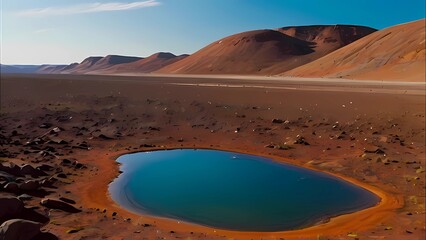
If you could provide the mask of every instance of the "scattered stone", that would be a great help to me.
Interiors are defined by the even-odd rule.
[[[73,213],[77,213],[82,211],[65,202],[59,200],[55,200],[47,198],[42,200],[41,200],[40,204],[45,207],[53,209],[57,209],[68,212]]]
[[[414,161],[407,161],[406,164],[408,165],[412,164],[416,164],[418,162]]]
[[[73,200],[68,198],[62,197],[60,197],[59,200],[63,201],[70,204],[75,204],[77,203]]]
[[[85,168],[84,164],[77,162],[75,162],[75,164],[74,168],[79,169]]]
[[[52,128],[49,132],[51,134],[53,134],[61,132],[63,129],[62,129],[58,127],[56,127]]]
[[[68,142],[61,138],[53,136],[51,136],[47,139],[49,139],[48,143],[61,144],[67,144]]]
[[[0,164],[0,171],[2,171],[10,174],[16,176],[21,176],[21,168],[13,163],[9,163],[9,166],[4,166],[1,162]]]
[[[98,138],[105,140],[110,140],[114,139],[114,137],[108,136],[104,134],[100,134],[99,133]]]
[[[32,221],[40,222],[41,223],[45,223],[49,221],[49,218],[35,211],[34,209],[30,208],[25,208],[23,203],[20,199],[13,197],[2,197],[4,198],[0,198],[0,222],[3,222],[12,219],[24,219]],[[1,236],[0,239],[2,239]]]
[[[46,129],[51,127],[53,125],[49,123],[44,123],[40,125],[39,124],[39,128],[41,128]]]
[[[67,178],[67,175],[63,173],[59,173],[58,175],[57,173],[57,177],[62,178]]]
[[[140,147],[150,148],[155,147],[155,145],[149,144],[141,144]]]
[[[33,240],[58,240],[59,238],[51,233],[47,232],[42,232],[38,234]]]
[[[356,238],[359,236],[355,233],[350,232],[350,233],[347,234],[348,237]]]
[[[309,145],[310,145],[305,139],[304,137],[298,135],[296,141],[295,140],[294,144]]]
[[[61,165],[71,165],[72,163],[72,161],[68,159],[63,159],[61,163]]]
[[[385,154],[385,151],[379,148],[377,148],[373,150],[365,150],[364,153],[369,153],[382,154],[380,155]]]
[[[19,187],[20,189],[26,191],[33,191],[37,190],[40,186],[39,182],[35,180],[29,180],[19,185]]]
[[[282,150],[290,150],[294,148],[294,147],[291,146],[286,144],[281,144],[274,146],[275,149]],[[307,145],[309,145],[308,143]]]
[[[20,219],[14,219],[4,222],[0,227],[0,239],[9,240],[31,240],[39,234],[41,234],[40,229],[42,225],[41,223],[31,221]]]
[[[0,198],[0,207],[1,205],[0,212],[0,222],[14,218],[18,217],[24,209],[24,204],[22,201],[15,197],[4,197]]]
[[[3,188],[8,192],[15,193],[19,192],[19,187],[17,183],[13,182],[10,182],[6,184]]]
[[[28,164],[26,164],[21,168],[20,173],[23,175],[29,175],[36,178],[42,176],[47,176],[47,174],[45,172],[35,168],[32,166]]]
[[[284,123],[284,120],[280,119],[274,119],[273,118],[272,123],[276,124],[280,124]]]
[[[51,171],[55,168],[52,166],[47,164],[43,164],[37,167],[35,168],[42,171]]]
[[[416,169],[416,173],[419,174],[425,172],[425,171],[421,166]]]
[[[50,178],[42,180],[40,183],[41,186],[46,187],[52,187],[54,183],[58,181],[56,178],[52,177],[50,177]]]
[[[79,231],[85,230],[84,229],[84,227],[75,227],[77,228],[70,229],[65,232],[69,234],[80,232]]]
[[[27,200],[31,200],[33,197],[30,195],[26,194],[22,194],[16,198],[20,199],[19,200],[23,201]]]

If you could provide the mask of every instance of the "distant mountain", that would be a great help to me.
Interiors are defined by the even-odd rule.
[[[0,64],[0,72],[3,73],[35,73],[40,66],[38,65],[8,65]]]
[[[283,75],[310,77],[337,77],[361,79],[387,79],[418,81],[425,81],[426,76],[425,70],[426,66],[425,57],[425,18],[414,22],[398,25],[378,31],[357,41],[331,53],[324,57],[295,69],[283,73]]]
[[[36,73],[46,73],[44,74],[50,73],[54,73],[60,71],[69,65],[42,65],[37,69]]]
[[[21,70],[17,68],[12,66],[1,64],[0,67],[0,72],[3,73],[16,73],[20,71]]]
[[[413,81],[425,81],[425,18],[418,21],[399,25],[378,31],[368,27],[348,25],[322,25],[285,27],[273,30],[260,30],[244,32],[229,36],[214,42],[191,55],[183,55],[177,56],[171,53],[163,52],[157,53],[145,58],[110,55],[103,57],[90,57],[79,63],[75,63],[65,66],[42,66],[37,72],[42,73],[101,74],[132,73],[194,74],[234,74],[257,75],[277,75],[311,77],[337,77],[363,79],[397,79]],[[23,71],[22,69],[8,68],[2,66],[3,71]]]
[[[63,69],[60,71],[63,71],[65,73],[69,72],[67,73],[79,72],[83,73],[90,70],[97,62],[103,58],[104,57],[89,57],[85,59],[79,64],[74,64],[73,66],[69,66],[67,69]]]
[[[368,27],[345,25],[336,25],[330,26],[319,25],[317,26],[287,27],[274,30],[261,30],[245,32],[237,34],[218,40],[184,59],[161,69],[156,72],[163,73],[209,74],[256,74],[265,75],[278,74],[317,59],[325,55],[376,31],[377,30]]]
[[[117,65],[129,63],[137,61],[143,58],[135,57],[124,56],[114,55],[110,55],[103,57],[89,57],[85,59],[80,63],[74,63],[62,69],[58,69],[52,73],[68,73],[81,74],[85,74],[90,72],[108,68]]]
[[[177,56],[172,53],[160,52],[146,58],[111,55],[104,57],[89,57],[85,59],[80,63],[75,63],[65,66],[45,66],[40,68],[38,72],[41,73],[58,73],[65,74],[69,73],[74,74],[103,74],[126,73],[149,73],[189,56],[187,55],[183,55]]]
[[[95,73],[104,73],[102,74],[111,73],[148,73],[153,72],[166,66],[173,63],[183,59],[189,56],[185,54],[183,55],[177,56],[171,53],[165,52],[159,52],[148,57],[131,63],[117,65],[104,69],[97,71],[92,72]]]

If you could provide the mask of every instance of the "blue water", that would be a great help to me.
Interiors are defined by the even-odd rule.
[[[303,228],[317,223],[329,217],[353,212],[376,205],[380,200],[376,195],[364,189],[330,175],[286,164],[277,163],[267,158],[257,156],[224,151],[184,149],[134,153],[121,156],[117,161],[122,164],[120,168],[123,173],[111,183],[109,189],[113,200],[123,207],[133,212],[175,219],[221,229],[244,231],[282,231]]]

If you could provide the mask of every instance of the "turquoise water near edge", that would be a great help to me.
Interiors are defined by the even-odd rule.
[[[264,157],[225,151],[197,149],[179,149],[136,153],[121,156],[116,160],[121,163],[120,170],[124,172],[110,184],[109,189],[112,199],[124,208],[133,212],[174,219],[221,229],[244,231],[281,231],[299,229],[313,225],[330,217],[357,211],[376,205],[380,200],[376,195],[355,185],[330,175],[291,165],[278,163]]]

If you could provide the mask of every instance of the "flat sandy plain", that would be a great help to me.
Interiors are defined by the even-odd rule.
[[[38,197],[25,201],[26,207],[37,206],[36,211],[49,216],[50,222],[42,228],[63,239],[323,239],[425,239],[425,83],[330,79],[314,79],[234,76],[168,75],[110,76],[68,75],[1,75],[1,83],[0,150],[2,163],[13,162],[19,164],[28,163],[34,166],[45,164],[53,165],[56,170],[50,173],[57,180],[50,189],[44,187],[30,194]],[[115,160],[120,154],[157,149],[194,148],[222,149],[254,154],[332,174],[359,185],[376,193],[383,199],[377,206],[355,213],[336,217],[312,227],[295,231],[266,233],[225,231],[167,219],[136,215],[120,208],[109,198],[108,185],[120,172]],[[56,199],[63,197],[74,200],[79,213],[69,213],[59,210],[45,208],[39,204],[42,197]],[[15,194],[1,190],[0,196]],[[284,123],[274,123],[272,119],[282,119]]]

